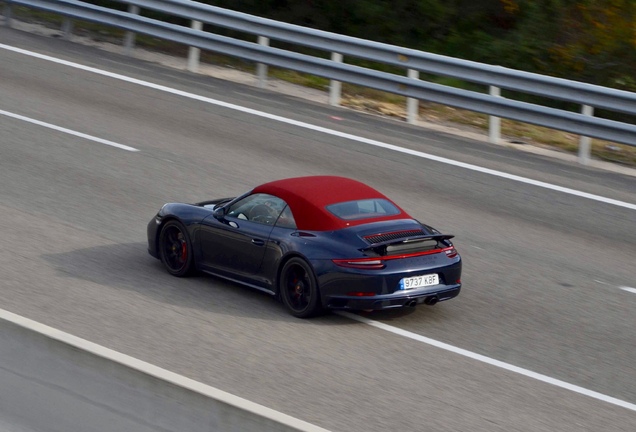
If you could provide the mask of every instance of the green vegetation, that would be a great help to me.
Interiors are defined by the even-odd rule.
[[[206,0],[205,3],[313,28],[471,60],[628,90],[636,91],[636,3],[632,0],[318,0],[306,1],[284,0]]]

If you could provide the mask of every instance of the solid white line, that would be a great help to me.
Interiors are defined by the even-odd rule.
[[[625,286],[620,286],[619,289],[636,294],[636,288],[629,287]]]
[[[450,159],[362,137],[318,126],[225,102],[164,86],[64,60],[6,45],[0,43],[0,48],[59,64],[134,84],[234,110],[279,122],[366,144],[422,158],[478,172],[567,194],[633,210],[636,210],[636,204],[605,197],[524,177]]]
[[[597,392],[578,386],[541,374],[519,367],[442,342],[411,332],[376,321],[361,316],[346,312],[336,312],[340,315],[385,331],[420,342],[475,360],[515,373],[583,395],[624,408],[632,411],[636,411],[636,404],[628,402]]]
[[[0,114],[9,117],[41,126],[75,136],[96,142],[114,147],[128,151],[135,152],[139,151],[138,149],[90,135],[75,131],[48,123],[37,120],[17,114],[2,110],[0,110]]]

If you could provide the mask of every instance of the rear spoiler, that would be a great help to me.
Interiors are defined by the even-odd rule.
[[[431,240],[442,241],[451,239],[455,237],[454,235],[446,234],[432,234],[430,235],[419,235],[402,238],[395,240],[391,240],[370,244],[367,248],[375,248],[375,247],[391,245],[408,243],[410,242],[426,240]]]

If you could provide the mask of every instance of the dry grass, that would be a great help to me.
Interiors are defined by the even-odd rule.
[[[503,139],[509,142],[529,144],[551,148],[571,153],[578,153],[579,135],[506,119],[502,119],[501,126]],[[377,91],[373,90],[369,91],[359,91],[354,94],[344,93],[341,105],[356,109],[406,120],[406,98]],[[487,133],[489,121],[487,115],[474,112],[431,103],[420,103],[419,114],[421,119],[433,123],[458,125]],[[636,166],[636,147],[600,140],[594,138],[591,142],[593,157],[604,160],[632,166]]]

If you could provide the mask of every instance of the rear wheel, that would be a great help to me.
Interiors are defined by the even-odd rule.
[[[291,314],[300,318],[306,318],[317,315],[321,310],[320,297],[316,280],[313,271],[307,262],[300,258],[292,258],[286,262],[282,269],[279,282],[279,291],[281,299]]]
[[[169,273],[175,276],[181,277],[189,275],[192,272],[193,266],[192,245],[186,229],[184,225],[177,221],[173,220],[166,223],[163,227],[160,234],[159,245],[161,260]]]

